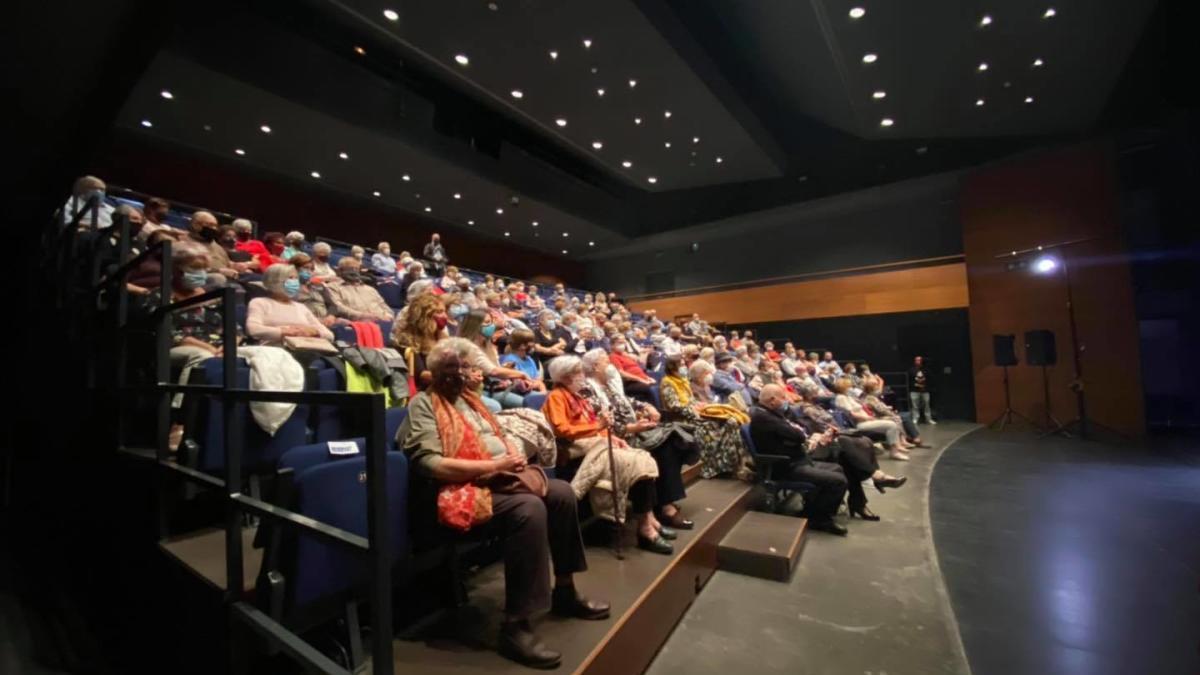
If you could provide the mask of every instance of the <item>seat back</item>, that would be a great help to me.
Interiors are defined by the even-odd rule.
[[[380,283],[376,288],[388,306],[395,310],[401,309],[405,304],[405,295],[402,288],[399,284],[391,283]]]
[[[273,467],[281,455],[291,448],[308,442],[307,420],[309,413],[308,405],[297,405],[293,413],[273,436],[266,433],[251,416],[248,402],[234,405],[235,422],[240,426],[242,446],[242,463],[245,468]],[[210,473],[220,473],[224,467],[224,447],[225,421],[221,401],[216,397],[205,396],[199,407],[197,433],[192,436],[200,446],[195,468]],[[203,384],[218,386],[222,384],[224,374],[222,358],[213,358],[204,362],[199,369]],[[235,383],[236,388],[249,389],[250,369],[244,360],[239,359]]]
[[[335,324],[331,329],[335,337],[335,341],[344,342],[350,345],[357,345],[357,334],[352,326],[345,324]]]
[[[344,422],[343,410],[335,406],[325,405],[319,405],[315,407],[314,441],[321,442],[343,438]],[[337,370],[333,368],[326,368],[315,371],[316,391],[334,392],[346,390]]]
[[[294,447],[284,453],[280,458],[278,465],[279,470],[292,470],[293,476],[297,476],[309,468],[331,461],[343,460],[355,457],[357,455],[331,455],[327,441]],[[365,438],[360,437],[346,440],[354,442],[358,447],[360,453],[365,453]]]
[[[399,450],[396,440],[396,435],[407,416],[407,407],[394,407],[385,410],[385,442],[389,451],[394,451]]]

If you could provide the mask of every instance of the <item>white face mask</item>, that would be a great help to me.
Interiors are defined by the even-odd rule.
[[[571,377],[566,384],[568,390],[574,393],[578,393],[583,387],[585,383],[585,377],[582,373]]]
[[[709,374],[710,375],[706,375],[703,379],[703,383],[706,387],[707,386],[711,385],[713,381],[713,375]]]

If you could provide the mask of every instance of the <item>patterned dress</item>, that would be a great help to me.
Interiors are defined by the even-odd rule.
[[[700,448],[701,475],[706,478],[737,473],[743,467],[743,458],[746,453],[741,437],[739,426],[734,419],[713,419],[700,416],[691,406],[689,401],[681,401],[674,387],[662,386],[660,392],[663,408],[664,419],[687,422],[693,426],[696,442]]]

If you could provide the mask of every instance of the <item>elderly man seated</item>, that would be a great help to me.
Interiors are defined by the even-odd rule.
[[[751,437],[757,452],[765,454],[786,455],[792,459],[788,474],[788,478],[813,484],[815,488],[805,496],[804,514],[809,520],[809,526],[814,529],[842,536],[848,531],[834,520],[848,487],[846,476],[838,464],[814,461],[809,454],[828,442],[831,432],[809,436],[803,427],[789,420],[785,415],[788,406],[786,392],[781,385],[771,384],[763,387],[756,405],[751,408]]]
[[[546,647],[532,630],[531,617],[548,607],[557,615],[596,620],[609,617],[609,604],[586,599],[575,590],[573,575],[587,568],[578,519],[575,494],[565,481],[547,479],[544,495],[510,487],[527,484],[519,476],[530,469],[518,443],[507,436],[477,396],[465,389],[464,370],[473,345],[463,338],[449,338],[435,344],[426,361],[432,373],[431,387],[412,398],[407,417],[396,435],[397,444],[408,453],[415,470],[439,483],[439,520],[454,501],[441,495],[467,495],[478,505],[488,501],[490,520],[503,541],[505,572],[505,612],[499,639],[500,653],[522,664],[539,668],[556,668],[562,655]],[[555,584],[550,592],[551,560]]]
[[[338,317],[354,321],[392,321],[394,317],[393,312],[376,289],[364,283],[364,277],[359,260],[353,257],[339,259],[336,272],[343,283],[325,286],[327,304],[331,313]]]

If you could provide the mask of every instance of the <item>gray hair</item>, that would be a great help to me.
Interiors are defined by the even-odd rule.
[[[190,242],[179,242],[172,244],[171,256],[173,269],[178,270],[198,259],[202,259],[208,268],[209,262],[209,256],[206,248]]]
[[[465,338],[452,337],[442,339],[435,343],[426,359],[426,365],[429,370],[434,371],[451,355],[457,356],[464,365],[476,362],[475,353],[479,351],[478,347]]]
[[[284,284],[296,271],[295,267],[289,264],[273,264],[266,271],[262,282],[264,287],[268,290],[275,293],[283,293],[283,288]]]
[[[361,253],[365,254],[365,250],[362,246],[356,245],[351,246],[351,255],[355,255]]]
[[[571,355],[557,356],[548,363],[548,371],[553,382],[557,384],[565,382],[570,376],[577,372],[582,372],[583,366],[583,362],[579,357]]]
[[[142,211],[136,207],[132,206],[133,205],[123,203],[117,206],[114,210],[114,215],[123,215],[127,217],[132,215],[135,212],[142,216]]]
[[[559,318],[557,313],[550,309],[546,309],[539,313],[538,318],[539,322],[545,321],[548,318],[557,320]]]
[[[253,228],[253,224],[250,220],[243,218],[234,219],[231,224],[235,231],[244,232],[252,232]]]
[[[313,250],[314,254],[319,255],[327,255],[332,252],[332,248],[328,243],[324,242],[318,242],[313,245]]]
[[[290,231],[285,237],[285,241],[290,243],[294,241],[298,242],[302,242],[305,240],[305,236],[302,232],[298,231]]]
[[[586,352],[581,358],[584,369],[588,372],[593,372],[600,363],[608,364],[609,358],[608,353],[602,348],[597,347]]]
[[[697,359],[690,367],[688,373],[689,380],[694,381],[698,381],[702,380],[704,376],[714,372],[715,368],[711,363],[705,360]]]
[[[739,346],[735,349],[735,353],[740,356],[744,356],[747,355],[747,348],[744,344]]]
[[[433,280],[425,278],[419,279],[410,284],[406,292],[406,302],[412,302],[416,297],[433,292]]]

